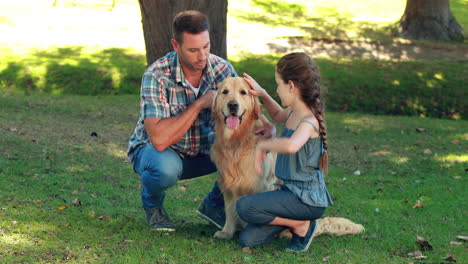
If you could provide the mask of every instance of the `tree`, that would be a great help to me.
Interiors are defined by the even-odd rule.
[[[406,7],[403,15],[400,20],[399,25],[400,36],[407,39],[424,40],[457,41],[464,41],[463,29],[457,22],[452,13],[449,4],[449,0],[407,0]]]
[[[150,64],[167,53],[173,50],[172,46],[170,41],[172,37],[172,27],[173,17],[179,12],[185,10],[197,10],[208,16],[210,23],[211,53],[219,56],[225,58],[227,57],[226,44],[226,34],[227,0],[139,0],[141,12],[146,51],[147,63]]]

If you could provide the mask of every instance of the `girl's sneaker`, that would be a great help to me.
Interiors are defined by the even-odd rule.
[[[301,237],[293,233],[293,237],[290,243],[286,247],[286,251],[291,252],[302,252],[307,251],[313,239],[314,235],[314,233],[318,230],[317,226],[317,222],[314,220],[315,221],[311,221],[309,227],[308,231],[304,237]]]

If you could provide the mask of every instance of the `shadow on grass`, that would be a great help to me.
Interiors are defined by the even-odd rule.
[[[138,93],[142,74],[146,66],[144,55],[135,53],[128,49],[116,48],[110,48],[91,53],[80,46],[74,47],[63,47],[50,50],[38,50],[24,57],[7,62],[6,67],[0,72],[1,86],[15,90],[23,91],[27,94],[38,91],[55,94],[75,94],[86,95],[109,94],[125,94]]]
[[[304,5],[281,1],[261,0],[252,0],[252,5],[263,9],[263,12],[241,12],[234,15],[240,19],[245,21],[261,23],[274,26],[283,26],[301,29],[308,33],[312,37],[317,37],[329,39],[350,39],[348,29],[352,28],[356,35],[352,37],[391,41],[395,32],[395,25],[383,26],[376,23],[364,22],[356,22],[352,20],[353,16],[351,13],[339,12],[335,7],[329,7],[313,10],[310,14]]]
[[[272,52],[284,53],[296,50],[303,50],[313,56],[338,57],[375,59],[420,60],[449,60],[453,61],[468,60],[468,47],[462,44],[458,45],[444,43],[430,42],[432,43],[414,41],[407,43],[393,40],[397,34],[397,24],[386,24],[363,21],[353,21],[354,15],[341,11],[336,7],[324,7],[314,10],[307,10],[306,6],[281,1],[261,0],[252,0],[252,4],[262,10],[262,12],[237,11],[233,16],[250,23],[260,23],[272,26],[282,26],[300,29],[306,33],[306,37],[287,36],[288,44],[266,43]]]
[[[376,114],[387,114],[410,115],[457,119],[465,118],[466,106],[463,99],[465,77],[467,73],[466,61],[443,62],[421,61],[401,61],[350,59],[336,59],[316,58],[316,62],[319,66],[322,78],[322,86],[326,92],[327,106],[330,110],[346,112],[360,112]],[[0,65],[0,89],[21,91],[27,94],[42,92],[53,94],[102,95],[109,94],[139,94],[141,77],[146,65],[144,55],[120,48],[111,48],[91,53],[86,51],[84,47],[66,47],[49,50],[40,50],[19,59],[7,57]],[[249,73],[278,100],[274,78],[274,67],[280,56],[275,54],[267,55],[257,55],[247,54],[231,62],[238,73]]]
[[[319,66],[322,88],[325,94],[327,109],[342,112],[358,112],[374,114],[408,115],[412,116],[431,117],[454,119],[466,119],[466,105],[463,100],[465,91],[459,88],[464,87],[465,77],[467,73],[466,61],[454,62],[441,62],[391,61],[332,59],[319,58],[314,60]],[[246,72],[254,78],[278,101],[274,76],[275,65],[281,56],[277,55],[247,55],[237,61],[232,62],[239,74]]]

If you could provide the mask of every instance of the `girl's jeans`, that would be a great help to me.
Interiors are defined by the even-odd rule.
[[[267,225],[276,217],[280,217],[288,219],[301,220],[309,220],[313,221],[321,217],[325,211],[325,207],[314,207],[304,203],[284,186],[281,189],[252,195],[241,198],[237,204],[237,213],[241,219],[248,223],[246,227],[240,232],[240,244],[244,247],[250,247],[262,245],[269,243],[274,237],[274,236],[287,228],[286,226]]]
[[[165,190],[175,185],[179,179],[188,179],[198,177],[212,173],[216,171],[216,167],[208,155],[200,155],[195,157],[182,159],[173,149],[169,148],[162,152],[157,151],[152,144],[148,144],[136,151],[133,162],[134,171],[140,175],[142,184],[142,189],[141,194],[143,206],[150,207],[159,207],[163,205],[165,193]],[[205,202],[210,206],[215,207],[223,207],[224,203],[223,196],[218,187],[217,182],[215,182],[213,189],[205,198]]]

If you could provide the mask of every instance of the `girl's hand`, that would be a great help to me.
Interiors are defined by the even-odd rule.
[[[244,73],[243,76],[244,80],[248,83],[251,88],[249,91],[249,93],[255,96],[259,96],[262,97],[266,92],[253,78],[246,73]]]
[[[266,156],[266,152],[260,148],[258,147],[256,148],[255,159],[255,169],[258,175],[258,176],[262,176],[263,174],[262,166],[260,165],[265,162]]]

